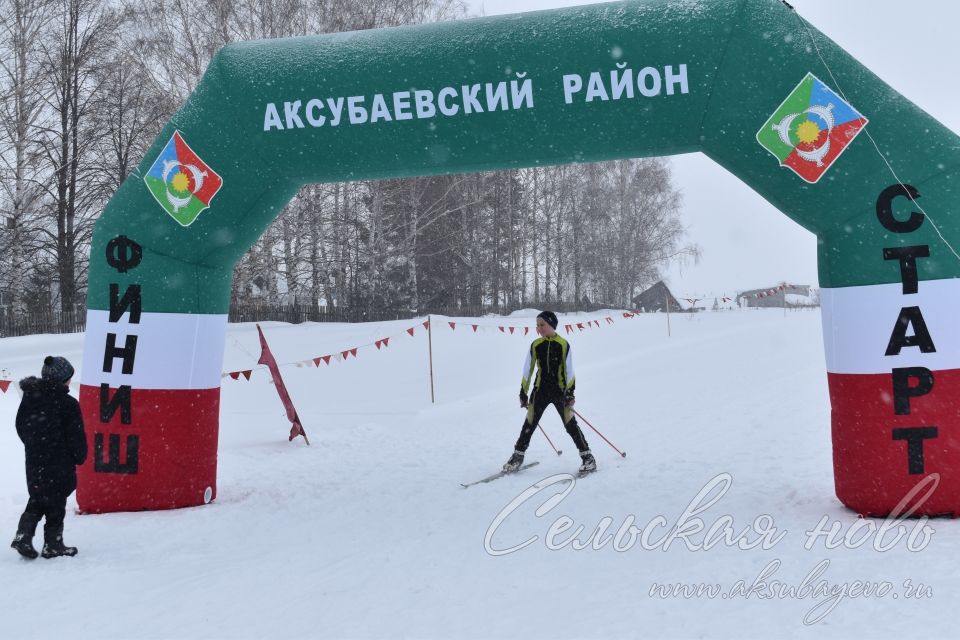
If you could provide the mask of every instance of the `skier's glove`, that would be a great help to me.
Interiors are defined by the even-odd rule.
[[[570,407],[574,406],[575,400],[574,393],[572,389],[565,390],[564,398],[565,406]]]
[[[521,389],[519,396],[520,404],[521,408],[527,408],[529,400],[527,394]]]

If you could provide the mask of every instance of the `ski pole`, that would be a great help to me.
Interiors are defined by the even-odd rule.
[[[538,424],[538,427],[545,437],[550,445],[554,450],[559,457],[562,453],[562,451],[557,449],[556,447],[550,439],[546,432],[542,427],[542,426]]]
[[[626,452],[622,452],[612,443],[598,430],[585,418],[578,412],[574,409],[571,408],[574,414],[580,418],[609,445],[623,457],[626,457]]]

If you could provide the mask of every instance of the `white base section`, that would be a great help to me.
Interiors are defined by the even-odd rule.
[[[918,293],[903,295],[902,283],[840,288],[825,288],[821,290],[822,317],[827,368],[829,373],[860,374],[888,373],[895,367],[923,366],[931,370],[960,369],[960,328],[957,323],[960,312],[960,278],[919,282]],[[923,354],[917,346],[903,347],[897,356],[885,356],[886,351],[902,308],[918,306],[936,351]],[[912,324],[907,330],[907,337],[915,335],[915,328]]]
[[[109,311],[88,310],[81,383],[85,385],[98,386],[107,382],[112,388],[127,384],[136,389],[165,389],[172,390],[216,388],[220,386],[228,315],[161,313],[142,313],[138,324],[130,324],[128,314],[124,314],[117,323],[109,323]],[[112,372],[103,372],[108,332],[116,334],[116,348],[124,348],[128,334],[138,338],[132,374],[122,374],[123,360],[119,356],[112,361]]]

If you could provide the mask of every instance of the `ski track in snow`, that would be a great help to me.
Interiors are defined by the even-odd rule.
[[[621,458],[583,423],[600,472],[578,482],[561,504],[540,518],[533,510],[561,488],[546,489],[511,515],[493,538],[494,547],[507,548],[537,535],[537,541],[516,553],[496,557],[485,552],[484,535],[498,513],[533,482],[576,470],[580,459],[551,409],[541,423],[564,454],[558,458],[538,432],[526,456],[537,467],[465,490],[459,485],[496,472],[510,454],[524,415],[516,400],[524,351],[534,335],[500,333],[496,326],[533,324],[525,317],[463,319],[452,332],[445,317],[434,316],[433,345],[437,403],[430,404],[426,332],[417,320],[356,325],[261,323],[279,363],[321,356],[391,336],[389,348],[363,347],[356,358],[308,367],[283,366],[282,373],[313,445],[286,441],[289,424],[266,370],[255,370],[250,381],[223,379],[217,500],[209,506],[175,511],[78,516],[71,497],[64,539],[81,550],[78,558],[24,562],[12,550],[0,555],[0,638],[487,638],[492,637],[847,638],[870,629],[903,638],[951,636],[960,582],[954,567],[960,522],[940,519],[929,521],[936,534],[923,551],[828,548],[821,542],[805,550],[806,532],[826,515],[848,527],[858,520],[833,494],[829,410],[819,312],[753,310],[671,316],[671,338],[662,313],[604,322],[601,315],[561,316],[561,324],[599,316],[601,327],[572,333],[579,411],[629,456]],[[765,513],[786,536],[770,550],[718,547],[692,552],[679,539],[668,549],[547,550],[544,539],[551,524],[564,514],[591,531],[604,516],[612,519],[612,533],[631,515],[640,528],[661,514],[672,526],[698,491],[719,473],[730,473],[734,484],[701,518],[707,526],[730,514],[737,532]],[[837,587],[858,580],[893,583],[894,597],[846,597],[818,624],[804,625],[803,618],[822,598],[651,597],[652,583],[750,584],[772,559],[782,562],[772,579],[796,586],[824,558],[831,563],[820,578]],[[13,427],[19,396],[13,388],[0,400],[0,519],[11,539],[25,501],[22,449]],[[37,374],[44,354],[64,354],[79,368],[82,334],[0,339],[0,367],[14,379]],[[255,368],[259,350],[254,324],[240,324],[229,327],[223,371]],[[902,582],[932,586],[932,598],[905,599]],[[470,321],[486,328],[474,334]]]

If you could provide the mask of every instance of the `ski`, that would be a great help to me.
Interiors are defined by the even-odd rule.
[[[516,471],[510,472],[501,471],[479,480],[465,484],[461,483],[462,488],[467,488],[475,485],[492,481],[507,475],[510,475],[537,465],[540,461],[535,461],[530,463],[525,464],[520,467]]]
[[[579,471],[570,474],[570,479],[564,479],[564,481],[573,481],[582,479],[597,472],[596,470],[583,472]]]

